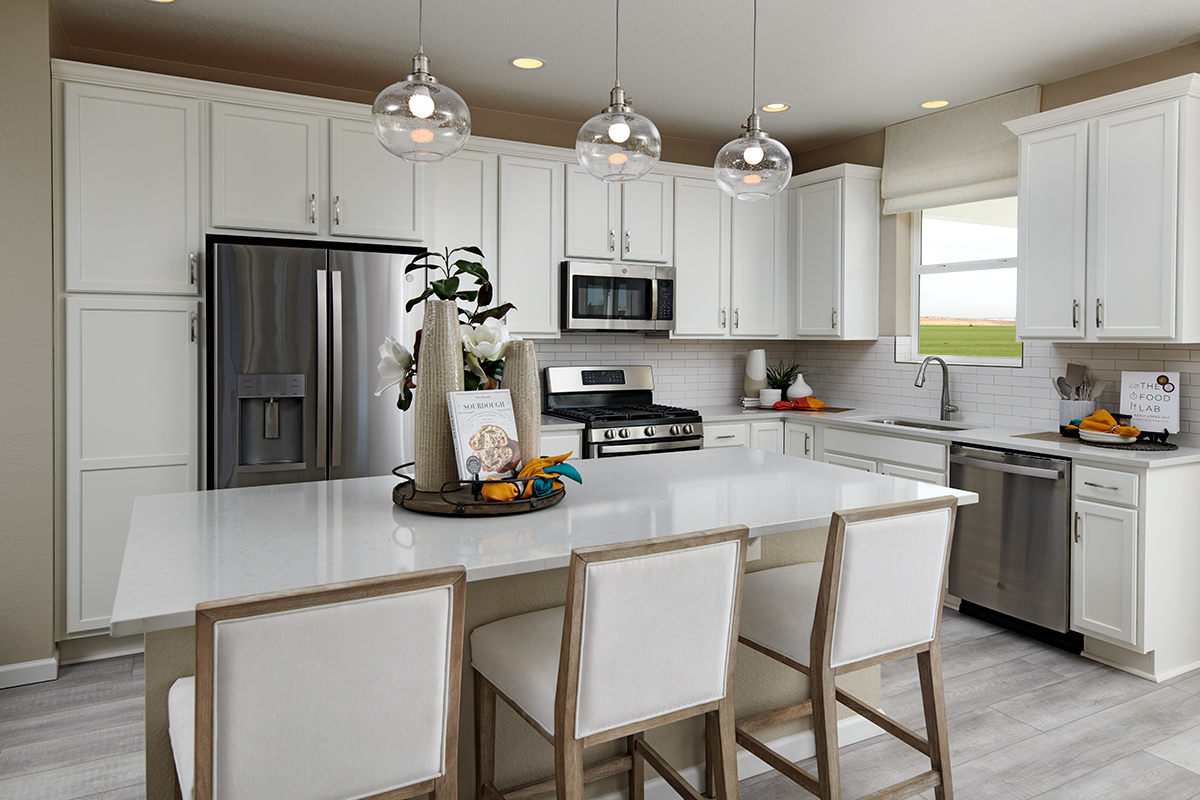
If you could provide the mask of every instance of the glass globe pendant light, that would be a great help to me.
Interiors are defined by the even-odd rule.
[[[437,163],[457,153],[466,144],[470,131],[470,112],[463,99],[453,90],[440,83],[428,71],[429,61],[423,50],[423,0],[419,0],[419,42],[417,54],[413,58],[413,72],[402,81],[390,85],[377,96],[372,108],[372,119],[376,138],[390,152],[412,163]]]
[[[757,14],[757,0],[754,0],[754,62],[752,66],[752,111],[745,126],[745,133],[725,145],[718,153],[714,167],[715,177],[722,190],[736,199],[754,201],[767,199],[781,191],[790,179],[792,172],[792,159],[786,147],[761,130],[756,101]]]
[[[581,127],[576,139],[576,151],[581,166],[594,177],[605,182],[633,182],[649,173],[658,162],[661,155],[661,135],[652,121],[634,111],[619,82],[619,0],[617,0],[616,71],[615,87],[611,90],[609,107],[589,120]]]

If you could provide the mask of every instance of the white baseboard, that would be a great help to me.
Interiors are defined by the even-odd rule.
[[[52,657],[39,660],[19,663],[10,665],[0,666],[0,689],[3,689],[30,684],[55,680],[57,678],[59,662],[59,653],[57,648]]]
[[[62,665],[67,665],[120,656],[136,654],[144,651],[144,636],[140,634],[123,637],[112,637],[107,634],[61,639],[58,644]]]
[[[771,748],[790,761],[796,762],[815,756],[815,735],[809,730],[767,742]],[[856,715],[838,721],[839,746],[844,746],[868,739],[883,733],[882,729],[862,717]],[[739,750],[737,757],[738,780],[743,780],[770,771],[771,767],[747,751]],[[678,794],[660,776],[645,782],[645,800],[679,800]],[[705,770],[702,764],[679,770],[682,777],[695,787],[704,788]],[[628,795],[625,789],[600,796],[594,800],[627,800]],[[647,773],[654,773],[649,767]]]

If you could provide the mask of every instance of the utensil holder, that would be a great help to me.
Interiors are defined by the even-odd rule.
[[[1060,410],[1059,417],[1060,433],[1064,432],[1073,419],[1082,419],[1096,412],[1096,402],[1092,400],[1060,400]]]

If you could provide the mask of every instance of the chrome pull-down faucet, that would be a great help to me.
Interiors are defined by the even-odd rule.
[[[948,420],[950,413],[957,412],[958,408],[950,403],[949,396],[949,377],[947,364],[941,357],[929,356],[921,364],[913,386],[920,387],[924,385],[927,365],[932,361],[936,361],[941,365],[943,382],[940,406],[940,420]]]

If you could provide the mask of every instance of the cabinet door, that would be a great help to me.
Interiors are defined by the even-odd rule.
[[[1084,121],[1022,136],[1019,142],[1018,193],[1018,275],[1017,333],[1020,338],[1079,339],[1085,337],[1087,309],[1085,287],[1087,233],[1088,123]]]
[[[840,178],[802,187],[791,192],[789,199],[792,205],[794,267],[791,274],[795,285],[792,305],[794,334],[798,336],[835,336],[839,333],[840,279],[842,260],[842,199],[843,185]]]
[[[879,462],[878,467],[878,473],[886,475],[904,478],[939,486],[947,486],[946,473],[884,462]]]
[[[725,336],[731,323],[728,298],[730,265],[729,232],[732,213],[732,198],[725,194],[714,181],[676,177],[674,192],[674,236],[676,257],[675,326],[672,336],[701,337]]]
[[[1138,550],[1137,511],[1077,499],[1074,503],[1074,540],[1072,552],[1072,569],[1071,628],[1081,632],[1095,634],[1112,641],[1137,646]]]
[[[199,100],[115,88],[68,84],[64,88],[63,130],[64,204],[66,286],[69,291],[87,291],[197,294],[197,259],[200,253]]]
[[[786,226],[781,212],[785,209],[785,195],[781,194],[767,200],[752,202],[735,202],[732,207],[731,246],[731,269],[732,335],[740,337],[773,338],[783,336],[786,331],[782,311],[784,304],[784,267],[782,263],[783,249],[779,239]]]
[[[703,429],[703,449],[726,447],[750,447],[749,430],[749,423],[737,422],[729,423],[705,423]]]
[[[1177,99],[1103,116],[1098,120],[1094,279],[1096,337],[1100,339],[1173,338],[1175,331],[1175,301],[1179,107]]]
[[[371,122],[330,119],[330,188],[329,209],[330,231],[331,235],[383,238],[422,242],[425,233],[424,192],[425,170],[390,153],[379,144]]]
[[[66,448],[66,626],[69,633],[106,628],[114,599],[134,498],[140,495],[190,491],[197,489],[198,415],[197,384],[197,302],[190,300],[147,300],[73,297],[66,300]]]
[[[814,460],[815,430],[813,426],[788,420],[784,422],[784,454],[795,457]]]
[[[565,168],[566,213],[565,253],[568,258],[599,260],[614,260],[618,258],[619,220],[619,186],[608,184],[598,180],[577,164],[567,164]]]
[[[582,434],[580,430],[558,431],[550,431],[543,429],[540,444],[540,455],[547,456],[561,455],[567,453],[573,453],[572,458],[579,459],[584,457],[581,441]]]
[[[229,104],[212,103],[212,225],[216,227],[241,228],[314,234],[318,232],[317,207],[319,148],[318,117],[296,113]]]
[[[560,263],[562,259],[563,164],[542,159],[506,156],[499,157],[499,255],[495,280],[500,302],[512,302],[517,308],[506,317],[511,332],[523,336],[558,337],[560,332],[559,305]]]
[[[782,421],[777,420],[750,423],[750,447],[756,449],[782,454],[784,450],[784,430]]]
[[[648,175],[636,181],[621,185],[621,215],[623,234],[621,243],[622,259],[630,261],[661,263],[670,263],[672,259],[674,188],[674,183],[671,177]]]
[[[824,462],[829,464],[846,467],[866,472],[874,473],[878,471],[876,462],[872,460],[856,457],[826,452],[824,455]]]

